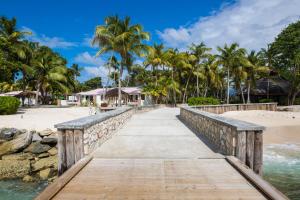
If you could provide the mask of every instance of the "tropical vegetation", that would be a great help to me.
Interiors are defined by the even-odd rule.
[[[204,42],[197,44],[192,44],[183,50],[168,48],[163,44],[151,43],[149,33],[144,31],[142,25],[132,23],[129,17],[121,18],[117,16],[110,16],[105,19],[103,24],[96,26],[92,44],[100,48],[96,55],[108,60],[104,67],[108,68],[107,83],[103,83],[100,76],[82,83],[78,81],[82,68],[75,64],[68,67],[66,59],[48,47],[26,40],[26,36],[31,33],[17,29],[15,17],[11,20],[1,16],[0,23],[0,93],[15,90],[33,90],[40,94],[42,103],[49,103],[49,96],[53,98],[66,94],[98,88],[104,84],[108,87],[119,87],[119,105],[121,105],[121,87],[134,86],[142,86],[144,95],[151,95],[154,102],[171,104],[184,103],[194,104],[211,103],[230,103],[235,102],[252,103],[251,92],[255,89],[257,80],[264,78],[268,78],[267,96],[259,101],[264,102],[271,102],[269,91],[271,77],[269,72],[276,72],[277,76],[289,82],[287,104],[293,104],[300,92],[300,20],[287,27],[276,37],[274,41],[258,51],[241,47],[236,43],[222,45],[215,48],[206,46]],[[260,100],[255,99],[256,103]]]

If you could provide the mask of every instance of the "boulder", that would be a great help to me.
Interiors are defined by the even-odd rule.
[[[7,140],[12,140],[14,137],[19,131],[17,129],[13,128],[3,128],[2,130],[1,128],[0,135],[0,139],[3,139],[9,141]]]
[[[38,171],[48,168],[52,167],[57,168],[58,162],[58,160],[56,156],[49,156],[51,157],[43,158],[35,162],[32,166],[32,170],[34,171]]]
[[[52,147],[54,148],[52,148],[47,152],[52,156],[57,155],[58,151],[56,147]]]
[[[40,136],[43,137],[51,135],[53,132],[51,129],[46,129],[40,132],[39,133]]]
[[[25,153],[21,152],[22,153],[11,154],[2,156],[2,160],[29,160],[34,159],[34,156],[33,155],[29,153]]]
[[[39,134],[35,132],[34,134],[33,132],[32,142],[41,141],[42,139]]]
[[[46,152],[46,153],[39,154],[38,157],[38,158],[42,158],[49,157],[49,153]]]
[[[14,139],[10,141],[5,142],[0,145],[0,156],[13,153],[20,151],[24,149],[31,143],[32,139],[32,132],[27,132],[20,135],[19,135]]]
[[[21,178],[29,174],[30,170],[30,161],[28,160],[0,160],[0,180],[3,179]]]
[[[50,146],[45,144],[41,144],[41,142],[33,142],[35,143],[31,143],[24,151],[25,152],[30,152],[34,154],[40,154],[46,152],[52,148]]]
[[[46,180],[52,176],[53,172],[54,171],[50,168],[49,168],[39,171],[39,176],[41,180]]]
[[[41,141],[42,144],[47,144],[53,146],[55,146],[57,143],[57,138],[51,137],[44,137]]]
[[[27,175],[23,177],[25,178],[21,179],[25,182],[33,182],[34,180],[34,178],[32,177],[33,176]]]

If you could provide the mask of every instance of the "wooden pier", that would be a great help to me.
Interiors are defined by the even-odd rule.
[[[271,186],[244,164],[235,157],[222,155],[212,150],[187,127],[178,119],[179,109],[175,108],[161,108],[155,110],[138,114],[134,114],[130,120],[108,140],[93,152],[77,162],[53,183],[44,190],[36,199],[60,199],[64,200],[91,199],[135,200],[140,199],[251,199],[288,199]]]

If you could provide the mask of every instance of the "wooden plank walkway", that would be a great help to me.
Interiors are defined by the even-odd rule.
[[[215,153],[210,149],[183,124],[176,117],[179,113],[179,109],[167,108],[161,108],[161,109],[134,115],[131,120],[108,141],[95,151],[93,160],[88,163],[66,186],[55,195],[54,199],[74,200],[79,199],[150,199],[265,199],[265,197],[258,191],[237,171],[220,155]]]

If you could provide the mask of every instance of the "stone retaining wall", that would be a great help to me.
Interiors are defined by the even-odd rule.
[[[58,168],[58,173],[61,174],[68,169],[78,161],[86,155],[90,154],[98,147],[111,137],[113,133],[117,130],[132,116],[135,111],[133,108],[126,107],[122,107],[111,111],[86,117],[55,125],[58,130],[58,155],[59,159]]]
[[[232,119],[226,118],[213,113],[210,113],[203,111],[190,107],[181,107],[180,112],[180,119],[183,121],[198,134],[205,137],[207,139],[217,148],[219,153],[226,155],[232,155],[237,157],[243,162],[257,173],[260,174],[262,173],[262,134],[264,127],[254,124]]]
[[[191,106],[191,108],[193,108],[204,111],[217,114],[221,114],[225,112],[232,111],[254,110],[263,110],[276,111],[277,109],[277,103],[253,103],[249,104],[231,104],[215,105],[211,105],[195,106]]]

